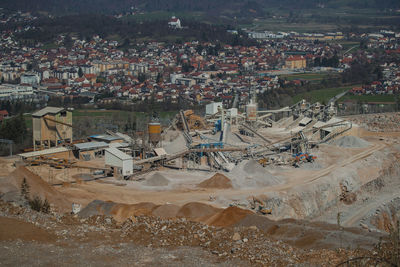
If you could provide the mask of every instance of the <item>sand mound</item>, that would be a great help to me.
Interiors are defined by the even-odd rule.
[[[148,186],[166,186],[168,185],[170,181],[162,175],[160,173],[156,172],[150,178],[146,179],[145,183],[144,184]]]
[[[122,222],[129,218],[131,218],[135,216],[147,215],[151,215],[153,209],[157,208],[159,206],[149,202],[143,202],[145,203],[132,204],[134,205],[128,204],[117,204],[113,206],[111,210],[111,214],[116,221],[118,222]]]
[[[217,173],[210,178],[206,180],[205,180],[199,184],[198,183],[198,187],[205,188],[214,188],[223,189],[232,188],[232,184],[231,180],[224,175],[223,174]]]
[[[30,188],[30,197],[38,196],[43,199],[47,198],[50,204],[52,204],[58,209],[64,211],[71,211],[71,204],[63,194],[52,187],[40,177],[30,171],[24,166],[20,166],[15,170],[6,178],[2,181],[2,185],[8,184],[10,188],[16,188],[20,189],[21,184],[24,178],[25,178]]]
[[[352,148],[364,148],[369,146],[370,144],[370,143],[358,137],[354,136],[344,136],[340,138],[332,141],[330,144],[333,145],[341,147]]]
[[[240,221],[245,217],[254,213],[249,210],[246,210],[233,206],[223,210],[216,214],[208,220],[205,223],[212,226],[227,227],[231,226],[239,222]]]
[[[255,160],[246,160],[241,162],[231,171],[232,179],[234,186],[238,188],[251,188],[263,186],[270,186],[282,183],[283,182],[274,176],[264,168]]]
[[[214,215],[221,210],[210,205],[205,204],[196,202],[192,202],[186,204],[180,208],[176,215],[178,217],[184,217],[190,220],[199,221],[203,221],[210,218],[210,217]]]
[[[176,216],[178,212],[181,207],[176,205],[170,204],[164,204],[166,205],[162,205],[156,208],[152,211],[152,215],[157,217],[165,219],[172,218],[176,217]]]
[[[87,218],[91,216],[100,215],[111,216],[118,222],[122,222],[129,218],[135,216],[146,215],[150,215],[153,210],[158,207],[158,206],[153,203],[148,202],[144,202],[135,204],[126,204],[116,203],[109,201],[95,200],[90,202],[86,207],[79,212],[79,216],[83,218]]]

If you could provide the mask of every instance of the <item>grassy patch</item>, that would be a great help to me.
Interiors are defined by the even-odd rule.
[[[322,103],[326,103],[333,97],[337,95],[354,87],[355,86],[348,86],[346,87],[330,88],[311,91],[294,96],[292,99],[293,104],[297,103],[298,102],[303,99],[305,99],[310,102],[313,103],[318,102]]]
[[[32,121],[32,117],[31,114],[25,114],[23,115],[25,122],[26,126],[28,129],[32,128],[32,123],[33,125]]]
[[[324,78],[328,76],[328,74],[324,73],[302,73],[298,74],[289,74],[281,75],[280,78],[289,80],[290,81],[299,79],[312,81],[319,80],[323,80]]]
[[[44,44],[41,48],[41,49],[46,50],[50,49],[54,49],[58,48],[58,45],[54,43],[46,43],[48,44]]]

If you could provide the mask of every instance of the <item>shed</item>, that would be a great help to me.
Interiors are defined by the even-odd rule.
[[[27,159],[36,158],[41,156],[63,158],[67,158],[71,155],[69,155],[70,149],[69,149],[65,147],[54,147],[56,148],[45,149],[43,150],[30,152],[18,154],[22,159]]]
[[[124,141],[123,138],[115,136],[104,134],[106,135],[94,135],[90,136],[90,139],[92,139],[96,141],[109,143],[122,142]]]
[[[105,163],[106,167],[112,167],[114,170],[114,175],[119,176],[125,177],[130,175],[133,174],[133,158],[130,156],[124,153],[116,148],[108,148],[106,149],[105,150]]]
[[[75,149],[75,156],[81,159],[88,160],[92,159],[96,157],[99,157],[104,155],[104,149],[108,148],[109,146],[110,145],[104,142],[86,142],[84,143],[79,143],[74,145]]]
[[[299,126],[305,126],[309,124],[312,120],[311,118],[306,117],[304,118],[299,122]]]

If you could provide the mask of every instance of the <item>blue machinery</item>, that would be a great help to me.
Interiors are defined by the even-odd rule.
[[[196,145],[195,148],[200,149],[204,149],[217,148],[221,148],[222,150],[223,146],[223,143],[221,142],[218,142],[214,143],[204,143]],[[198,152],[198,155],[201,157],[203,157],[203,153],[205,152]]]

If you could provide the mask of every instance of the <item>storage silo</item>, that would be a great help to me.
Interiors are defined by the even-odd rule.
[[[257,104],[250,102],[252,103],[247,104],[246,107],[246,120],[249,121],[256,121],[257,119]]]
[[[158,122],[151,122],[148,124],[149,142],[155,147],[161,140],[161,124]]]

